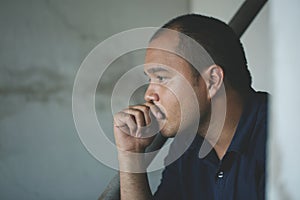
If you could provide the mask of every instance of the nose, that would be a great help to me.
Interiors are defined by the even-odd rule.
[[[154,102],[157,101],[155,102],[159,101],[159,96],[157,92],[154,91],[156,90],[154,90],[152,85],[150,83],[145,93],[144,97],[145,101],[149,102],[152,101]]]

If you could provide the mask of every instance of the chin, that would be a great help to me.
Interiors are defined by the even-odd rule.
[[[166,138],[174,138],[176,136],[176,132],[175,134],[170,134],[166,133],[168,134],[161,132],[162,133],[160,134]]]
[[[165,127],[161,129],[160,132],[162,135],[163,136],[167,138],[172,138],[176,136],[177,132],[178,131],[173,130],[170,128]]]

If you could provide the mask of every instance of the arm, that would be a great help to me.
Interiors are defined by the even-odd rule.
[[[152,195],[148,182],[147,175],[146,173],[141,173],[137,174],[124,172],[120,172],[121,200],[130,199],[149,200],[153,198]]]
[[[119,157],[120,173],[120,194],[121,200],[131,200],[135,199],[142,200],[148,200],[152,199],[152,195],[148,181],[146,170],[145,162],[142,158],[129,155],[126,152],[120,151],[118,157]],[[135,173],[137,172],[142,172],[140,173]]]
[[[150,145],[153,140],[155,133],[158,133],[159,125],[157,118],[153,116],[162,117],[158,115],[159,110],[153,103],[147,103],[144,105],[134,106],[117,113],[114,117],[114,132],[117,148],[118,146],[118,154],[120,169],[120,192],[122,200],[131,200],[135,199],[142,200],[148,200],[153,198],[148,181],[146,170],[147,166],[147,163],[143,154],[141,153],[145,152],[146,147]]]

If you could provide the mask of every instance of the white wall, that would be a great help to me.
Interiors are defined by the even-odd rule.
[[[300,71],[299,63],[300,41],[299,37],[300,33],[300,11],[300,2],[296,0],[283,1],[279,0],[273,0],[270,4],[270,11],[272,42],[272,65],[274,89],[273,99],[271,109],[270,137],[269,142],[269,167],[268,194],[268,199],[277,200],[285,199],[288,200],[298,200],[300,197],[299,191],[300,185],[300,174],[299,172],[300,158],[299,154],[300,150],[299,140],[300,141],[299,127],[300,121],[299,115],[300,111],[299,77]]]
[[[188,6],[185,1],[177,0],[129,0],[123,1],[113,0],[0,0],[0,161],[0,200],[19,199],[29,200],[52,199],[66,200],[71,199],[96,199],[116,172],[97,161],[89,154],[81,143],[77,134],[72,117],[71,102],[72,87],[76,72],[84,58],[95,45],[114,34],[132,28],[146,26],[158,26],[174,16],[187,12]],[[109,106],[96,104],[99,112],[107,117],[102,123],[111,126],[111,122]],[[134,62],[133,58],[121,60],[121,64]],[[109,93],[103,93],[102,98],[106,97]],[[114,73],[119,73],[118,69]]]

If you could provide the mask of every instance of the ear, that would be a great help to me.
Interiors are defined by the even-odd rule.
[[[213,98],[217,93],[221,87],[223,83],[224,77],[224,72],[222,68],[220,66],[216,65],[212,65],[206,69],[202,75],[207,87],[209,98]]]

